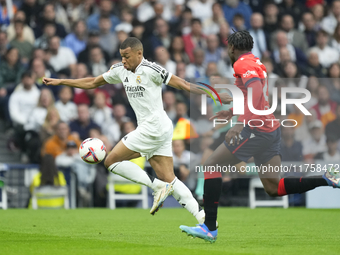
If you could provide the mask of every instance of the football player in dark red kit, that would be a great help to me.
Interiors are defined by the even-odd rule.
[[[281,140],[280,123],[275,118],[273,114],[265,115],[255,115],[248,109],[248,92],[250,87],[253,93],[251,93],[253,105],[256,110],[269,110],[267,79],[266,67],[261,62],[258,58],[251,53],[253,46],[253,39],[248,31],[239,31],[232,34],[228,37],[228,54],[231,60],[235,73],[234,75],[236,79],[235,85],[242,90],[244,97],[244,115],[240,115],[238,119],[238,123],[228,130],[224,141],[213,153],[206,161],[203,168],[207,170],[209,166],[232,166],[242,161],[246,162],[253,156],[256,166],[268,169],[271,167],[281,167],[281,163],[280,144]],[[280,179],[279,172],[269,171],[264,173],[259,170],[259,176],[263,184],[265,191],[271,196],[283,196],[289,194],[305,192],[319,186],[327,186],[340,187],[340,177],[339,173],[333,172],[328,172],[324,175],[310,177],[292,178],[284,178]],[[204,224],[200,224],[195,227],[180,226],[181,230],[191,236],[198,237],[203,239],[212,243],[216,241],[217,235],[216,223],[217,215],[217,209],[221,191],[222,183],[222,177],[221,172],[204,172],[205,181],[204,184],[204,200],[205,220]],[[233,115],[233,109],[227,111],[221,111],[211,118],[227,119],[228,121]],[[234,101],[238,100],[234,96]]]

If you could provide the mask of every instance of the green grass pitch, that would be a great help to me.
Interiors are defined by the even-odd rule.
[[[339,221],[340,210],[315,210],[299,208],[286,209],[274,208],[261,208],[253,210],[246,208],[220,208],[218,221],[220,225],[218,239],[213,245],[200,239],[195,239],[188,237],[180,231],[179,225],[184,224],[194,225],[197,221],[184,209],[174,209],[162,208],[155,216],[151,216],[148,210],[136,209],[119,209],[115,210],[103,209],[49,210],[32,210],[22,209],[0,210],[0,254],[4,255],[11,254],[45,254],[49,255],[74,254],[101,254],[127,255],[136,254],[167,254],[171,255],[188,254],[257,254],[261,255],[270,254],[309,254],[340,254]]]

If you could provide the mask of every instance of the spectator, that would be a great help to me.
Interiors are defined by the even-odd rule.
[[[310,12],[305,12],[302,17],[302,22],[304,26],[304,30],[303,32],[305,35],[305,37],[309,47],[312,47],[316,45],[316,41],[317,29],[316,23],[314,15]]]
[[[73,1],[67,0],[59,0],[56,4],[56,21],[63,25],[68,33],[70,33],[72,26],[78,21],[84,19],[86,19],[88,15],[88,11],[86,10],[85,3],[86,1],[74,0]]]
[[[153,5],[153,12],[150,17],[148,19],[146,13],[140,14],[146,18],[139,17],[141,16],[137,14],[138,16],[138,20],[141,22],[145,22],[144,24],[145,30],[144,34],[145,36],[149,36],[152,34],[155,27],[155,23],[158,18],[162,18],[163,10],[164,12],[163,4],[159,2],[155,2]]]
[[[174,92],[170,91],[167,91],[163,93],[163,99],[164,109],[166,112],[168,116],[172,121],[175,119],[176,115],[176,106],[175,108],[176,102],[176,98]]]
[[[45,26],[45,24],[50,22],[55,23],[56,31],[56,35],[60,38],[65,38],[66,34],[66,32],[65,27],[57,22],[56,21],[56,17],[55,8],[53,4],[51,3],[47,3],[44,7],[42,14],[42,18],[35,24],[37,24],[35,28],[34,29],[35,34],[35,38],[39,38],[43,33],[43,29]]]
[[[206,20],[209,19],[211,19],[213,16],[212,5],[213,7],[214,1],[212,0],[192,0],[194,1],[189,1],[188,6],[190,9],[191,7],[193,17],[196,18],[200,19],[202,23]]]
[[[189,64],[190,61],[188,56],[185,51],[184,47],[184,43],[182,37],[178,36],[175,36],[172,40],[169,52],[170,52],[170,54],[171,60],[172,60],[177,63],[182,62],[186,63],[184,64]]]
[[[60,46],[60,40],[58,36],[53,36],[49,41],[49,50],[51,54],[51,56],[49,60],[49,64],[53,67],[56,72],[62,71],[64,69],[68,69],[72,70],[75,66],[77,60],[72,50],[66,47],[64,47]]]
[[[33,74],[30,72],[24,72],[21,77],[21,84],[17,85],[24,88],[13,92],[10,97],[9,102],[9,110],[11,118],[15,126],[19,126],[22,130],[25,124],[28,120],[32,111],[37,105],[40,94],[40,92],[34,83]]]
[[[169,26],[164,19],[160,18],[159,18],[155,20],[155,28],[153,33],[151,36],[151,43],[153,48],[155,48],[159,46],[164,46],[167,50],[168,48],[169,50],[172,39],[171,35],[169,33]]]
[[[45,77],[50,78],[57,78],[57,76],[46,68],[46,66],[43,60],[39,58],[34,58],[31,63],[31,70],[32,72],[35,76],[35,83],[39,89],[45,88],[48,87],[44,84],[43,83],[42,79]],[[50,86],[49,89],[53,92],[53,96],[58,99],[58,95],[60,87],[56,86]]]
[[[295,136],[294,127],[282,127],[282,138],[281,149],[282,161],[303,161],[303,155],[302,151],[303,151],[301,142],[295,140]],[[294,123],[289,124],[286,122],[287,125],[293,125]]]
[[[309,127],[309,131],[311,135],[311,138],[303,141],[303,151],[304,159],[308,161],[310,160],[321,159],[323,154],[323,153],[327,151],[326,142],[326,137],[323,132],[323,125],[321,121],[317,120],[310,123]]]
[[[193,51],[194,57],[194,63],[188,65],[186,71],[186,76],[191,79],[194,78],[198,78],[205,77],[205,71],[206,65],[204,64],[205,54],[203,49],[197,48]]]
[[[121,18],[120,18],[123,23],[127,23],[132,24],[132,23],[134,19],[134,14],[132,9],[128,7],[124,7],[121,11]]]
[[[120,139],[122,135],[121,134],[121,128],[123,124],[131,120],[126,115],[126,107],[122,104],[117,104],[112,107],[112,110],[113,118],[109,119],[106,123],[102,125],[103,127],[102,133],[107,137],[112,144],[116,144]]]
[[[185,144],[183,140],[175,140],[172,142],[173,148],[173,155],[174,171],[176,176],[183,182],[187,185],[189,189],[193,191],[195,189],[197,178],[191,178],[188,176],[192,175],[190,171],[190,163],[193,158],[194,154],[191,152],[187,150],[185,150]]]
[[[24,0],[22,4],[21,5],[20,10],[24,12],[26,18],[25,23],[29,26],[33,28],[35,27],[37,23],[42,10],[42,7],[38,0]]]
[[[94,47],[100,46],[100,39],[99,32],[94,31],[90,31],[88,37],[87,44],[85,49],[79,53],[78,58],[78,62],[88,64],[90,57],[90,50]],[[104,56],[106,62],[110,61],[110,57],[109,53],[102,49]]]
[[[0,30],[0,60],[2,60],[7,51],[9,45],[8,44],[8,40],[7,33],[3,31]]]
[[[35,131],[40,130],[45,120],[47,114],[48,108],[53,107],[54,107],[54,98],[50,90],[46,88],[45,88],[41,90],[41,91],[37,106],[31,112],[29,117],[24,126],[25,130],[28,131]]]
[[[188,114],[187,116],[188,110],[187,105],[183,102],[177,102],[176,105],[176,116],[173,122],[174,126],[175,126],[179,119],[182,118],[189,119]]]
[[[252,11],[250,7],[246,4],[245,3],[238,0],[225,0],[225,2],[223,5],[224,16],[229,24],[232,24],[233,19],[236,14],[241,14],[245,19],[245,23],[246,29],[249,29],[250,27],[250,18],[252,14]]]
[[[326,79],[325,81],[328,89],[330,93],[330,98],[338,104],[340,104],[340,67],[339,63],[334,63],[330,66],[328,76],[331,79]]]
[[[304,75],[301,75],[295,63],[289,61],[284,64],[284,77],[289,79],[286,80],[286,86],[289,87],[295,87],[306,88],[308,82],[308,78]],[[291,95],[294,97],[297,95]]]
[[[337,138],[333,136],[329,136],[326,140],[327,147],[327,151],[323,153],[323,160],[324,160],[328,163],[338,163],[340,159],[340,154],[337,148],[338,144],[338,140]]]
[[[16,37],[15,27],[15,23],[16,21],[20,21],[24,23],[22,35],[23,39],[33,45],[35,40],[34,33],[31,27],[29,27],[26,23],[25,25],[26,20],[26,16],[24,12],[20,10],[14,15],[14,18],[12,23],[8,26],[6,32],[7,32],[8,40],[11,41]]]
[[[11,118],[14,128],[14,133],[13,137],[9,141],[9,146],[12,151],[20,149],[25,150],[25,143],[24,145],[25,133],[24,126],[29,119],[33,110],[37,105],[40,93],[39,89],[35,85],[33,76],[31,72],[26,72],[22,74],[21,83],[17,86],[21,86],[24,88],[14,91],[9,98],[9,106],[8,106],[10,118]]]
[[[59,94],[59,101],[55,102],[55,106],[60,114],[61,120],[67,123],[76,119],[77,117],[77,107],[73,101],[72,100],[72,89],[69,87],[65,86],[60,89]]]
[[[64,175],[61,171],[58,171],[55,161],[52,155],[47,154],[42,157],[42,160],[39,169],[39,173],[34,176],[32,182],[30,186],[30,193],[32,194],[35,188],[45,186],[50,186],[61,187],[66,186],[66,181]],[[58,198],[53,198],[37,200],[38,207],[49,208],[54,209],[59,208],[63,208],[64,204],[64,198]],[[29,207],[30,209],[32,205],[32,203],[30,200]]]
[[[75,142],[78,148],[80,147],[81,141],[77,138],[70,134],[70,129],[68,125],[64,122],[60,121],[56,126],[56,128],[55,135],[48,139],[44,145],[42,149],[42,155],[49,154],[50,154],[55,158],[59,155],[66,151],[67,145],[68,142],[71,141]]]
[[[108,52],[110,56],[114,56],[113,55],[117,50],[118,44],[117,39],[117,35],[111,29],[112,25],[112,21],[110,20],[109,16],[101,16],[99,20],[99,27],[100,35],[99,44],[101,48]]]
[[[337,62],[339,59],[339,52],[335,49],[327,45],[329,41],[329,39],[328,35],[325,31],[321,30],[317,32],[317,39],[316,37],[317,45],[309,50],[314,51],[318,53],[319,59],[320,64],[324,67],[327,68],[333,63]]]
[[[186,72],[186,64],[183,62],[179,62],[178,64],[177,62],[176,71],[176,75],[181,78],[186,80],[187,79]]]
[[[86,44],[87,30],[85,21],[81,20],[78,21],[73,24],[73,33],[71,33],[66,36],[64,40],[64,46],[70,48],[76,56],[86,48]]]
[[[288,43],[292,45],[296,48],[306,53],[308,48],[308,44],[306,40],[304,35],[301,32],[294,28],[294,21],[291,15],[287,15],[282,16],[281,21],[281,28],[285,33],[286,31],[287,35]],[[275,43],[278,42],[273,39],[276,37],[276,33],[274,33],[273,32],[271,41],[272,43],[271,45],[272,49],[276,48],[276,47]]]
[[[205,56],[204,61],[205,63],[214,62],[218,63],[223,57],[227,55],[219,45],[218,37],[217,36],[212,34],[212,35],[207,36],[207,48],[205,52]]]
[[[46,118],[47,114],[49,108],[54,107],[54,99],[52,94],[50,90],[46,88],[41,90],[39,101],[37,105],[32,111],[24,126],[25,136],[23,150],[25,153],[21,161],[27,162],[28,161],[32,163],[40,163],[40,156],[41,142],[39,138],[39,133]]]
[[[202,32],[202,28],[201,21],[198,19],[193,19],[191,23],[191,33],[183,36],[184,46],[186,52],[189,57],[190,61],[190,62],[194,62],[194,57],[193,50],[197,47],[199,47],[205,49],[206,47],[206,38],[204,34]]]
[[[335,137],[338,141],[340,138],[340,131],[339,133],[340,127],[340,105],[337,105],[336,110],[336,119],[327,124],[325,129],[325,133],[327,137]]]
[[[87,26],[90,31],[92,30],[96,30],[99,31],[99,27],[100,17],[104,16],[108,16],[110,19],[112,24],[111,28],[111,32],[113,32],[115,31],[115,27],[120,23],[120,21],[116,15],[111,14],[114,7],[114,5],[112,1],[108,0],[101,0],[99,6],[99,13],[95,13],[88,17],[87,22]]]
[[[321,28],[321,23],[323,19],[325,16],[325,9],[323,5],[321,4],[317,4],[313,6],[311,10],[316,21],[317,30],[321,29],[322,27]]]
[[[31,58],[33,50],[33,46],[30,42],[26,41],[23,35],[24,22],[19,20],[16,20],[14,24],[15,33],[15,37],[9,44],[10,46],[18,49],[19,51],[19,55],[21,56],[21,60],[24,64],[28,63],[30,58]]]
[[[219,3],[215,2],[212,6],[212,14],[209,18],[202,20],[203,32],[205,35],[214,34],[218,34],[220,30],[220,25],[227,22],[224,16],[224,14],[221,6]]]
[[[0,10],[1,14],[0,17],[0,23],[1,27],[3,25],[8,26],[10,24],[10,20],[11,18],[9,14],[11,14],[9,13],[15,14],[17,10],[17,8],[13,3],[12,7],[12,11],[10,12],[7,8],[7,2],[5,0],[1,0],[3,1],[0,1]]]
[[[338,23],[338,21],[340,17],[340,1],[338,0],[334,0],[332,3],[331,11],[329,15],[327,17],[323,18],[321,24],[321,28],[325,31],[330,35],[333,35],[336,27]]]
[[[92,165],[85,163],[79,156],[78,148],[77,144],[73,141],[68,141],[66,145],[66,150],[62,153],[56,157],[56,164],[58,167],[63,169],[68,168],[77,175],[77,191],[79,196],[77,206],[80,207],[89,207],[91,203],[91,187],[94,181],[96,174],[96,168]]]
[[[274,51],[273,52],[273,56],[276,63],[280,63],[280,49],[285,48],[289,51],[290,59],[291,61],[296,62],[299,66],[303,65],[307,62],[306,57],[302,51],[291,44],[288,41],[287,33],[283,31],[278,31],[276,34],[276,39],[277,45]]]
[[[318,78],[314,76],[310,76],[307,85],[307,90],[309,90],[311,94],[311,98],[308,102],[304,104],[307,109],[309,109],[312,107],[317,104],[318,100],[318,89],[320,85],[319,79]]]
[[[333,38],[330,43],[332,48],[336,49],[340,54],[340,22],[339,22],[335,29],[335,31],[333,35]]]
[[[299,24],[298,23],[304,10],[304,7],[301,3],[300,5],[300,1],[292,0],[283,0],[279,5],[279,12],[282,13],[290,15],[293,19],[295,24]]]
[[[330,97],[329,92],[326,86],[319,86],[318,91],[318,103],[311,108],[316,112],[317,119],[321,121],[324,127],[330,122],[334,120],[336,117],[336,109],[337,105],[334,101],[330,100]]]
[[[40,37],[36,39],[35,44],[34,42],[35,47],[40,48],[44,50],[48,49],[48,44],[50,39],[54,36],[56,36],[56,24],[53,22],[45,22],[43,29],[43,33]]]
[[[228,46],[228,41],[227,39],[230,34],[231,34],[229,24],[226,22],[224,22],[220,24],[220,30],[218,35],[221,48],[222,47],[224,47]]]
[[[88,138],[90,129],[95,128],[99,128],[99,126],[91,119],[88,105],[84,104],[80,104],[77,108],[78,114],[78,119],[74,120],[75,121],[70,122],[70,128],[72,132],[72,133],[75,137],[79,137],[79,139],[84,140]]]
[[[252,50],[252,53],[257,57],[261,59],[263,54],[266,58],[267,57],[269,56],[269,52],[267,50],[266,38],[265,33],[263,29],[264,21],[263,23],[263,18],[262,14],[258,13],[253,13],[251,17],[251,28],[249,31],[250,34],[253,38],[254,42],[254,46]]]
[[[327,73],[327,69],[323,68],[319,61],[319,57],[317,52],[313,51],[310,51],[308,54],[308,63],[305,68],[305,71],[304,71],[307,76],[315,76],[321,78],[325,77]]]
[[[0,87],[3,88],[7,88],[11,86],[11,85],[18,84],[24,71],[24,69],[20,62],[19,52],[17,48],[10,48],[6,53],[3,61],[0,62]]]
[[[264,22],[265,24],[263,29],[267,32],[266,33],[267,38],[271,38],[272,33],[276,30],[279,26],[278,18],[279,10],[277,6],[274,2],[269,1],[264,7]],[[271,46],[271,44],[266,44],[269,46]],[[273,50],[272,47],[271,50]]]
[[[90,109],[90,116],[94,122],[95,123],[103,130],[105,123],[111,122],[112,120],[112,112],[111,108],[106,105],[106,97],[104,93],[100,91],[95,94],[94,100],[94,104]]]
[[[100,47],[94,47],[90,50],[90,54],[89,69],[90,69],[93,76],[96,77],[106,72],[107,70],[108,69],[104,59],[102,51]]]
[[[118,24],[115,30],[117,35],[118,41],[118,45],[119,45],[128,38],[129,35],[132,30],[132,26],[130,24],[126,23]],[[119,51],[119,49],[114,55],[113,57],[116,58],[121,58]]]
[[[176,63],[170,59],[170,57],[169,53],[165,47],[161,46],[160,46],[155,49],[155,57],[156,63],[157,63],[171,73],[175,73],[176,71]]]
[[[40,140],[42,143],[42,144],[49,138],[55,134],[56,127],[60,120],[61,120],[60,117],[59,113],[56,107],[52,106],[53,107],[49,107],[47,111],[46,117],[39,133],[40,139]],[[41,151],[39,150],[38,150],[39,152]]]
[[[235,14],[233,18],[233,29],[237,31],[247,30],[246,29],[245,24],[245,20],[243,16],[241,15],[243,14]]]

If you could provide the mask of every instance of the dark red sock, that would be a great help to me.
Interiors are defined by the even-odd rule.
[[[279,181],[278,190],[278,194],[279,196],[283,196],[288,194],[303,193],[305,192],[313,189],[320,186],[328,186],[327,181],[321,177],[323,176],[315,176],[311,177],[302,177],[298,178],[294,177],[289,177],[283,178]]]
[[[217,209],[222,187],[222,176],[220,172],[205,172],[204,175],[205,179],[204,186],[204,194],[203,198],[204,200],[205,220],[205,224],[211,232],[212,231],[216,230]]]

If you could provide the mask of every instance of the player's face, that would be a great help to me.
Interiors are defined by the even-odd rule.
[[[232,65],[236,62],[234,51],[234,47],[233,46],[229,44],[228,47],[228,54],[231,61]]]
[[[120,49],[120,53],[122,57],[122,62],[124,66],[124,68],[130,71],[134,71],[135,69],[138,65],[140,61],[141,55],[141,51],[133,50],[132,51],[131,47],[124,49]]]

